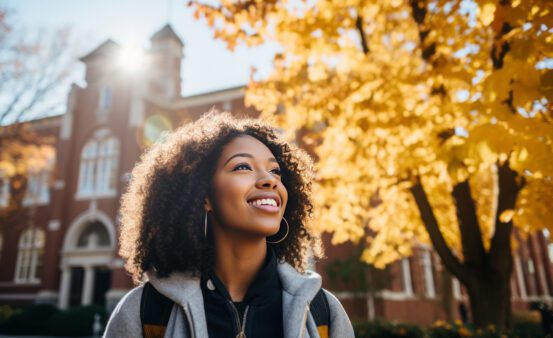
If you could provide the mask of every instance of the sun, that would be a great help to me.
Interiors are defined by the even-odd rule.
[[[148,60],[147,56],[143,50],[137,47],[132,45],[128,45],[121,48],[117,55],[116,60],[119,67],[127,72],[132,74],[137,73],[144,71],[148,64]]]

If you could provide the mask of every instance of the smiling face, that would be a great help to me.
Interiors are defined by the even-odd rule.
[[[221,155],[218,160],[212,182],[213,190],[213,201],[206,199],[206,208],[210,213],[212,223],[215,231],[220,230],[247,237],[267,237],[278,232],[288,199],[288,193],[281,180],[280,168],[274,156],[267,146],[253,136],[243,135],[233,139],[224,147]]]

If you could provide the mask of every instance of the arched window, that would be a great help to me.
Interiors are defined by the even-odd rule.
[[[78,197],[90,197],[113,196],[116,192],[117,175],[119,155],[120,154],[119,143],[115,137],[97,137],[87,142],[82,151],[79,178],[79,182]]]
[[[83,148],[81,155],[80,171],[79,176],[79,194],[84,196],[93,194],[94,189],[95,164],[98,151],[97,150],[98,146],[96,140],[89,140]]]
[[[96,221],[90,223],[84,228],[82,232],[79,236],[76,244],[77,248],[89,248],[110,247],[110,239],[109,234],[106,228],[102,223]]]
[[[116,190],[116,181],[119,152],[119,142],[113,137],[109,138],[104,140],[100,145],[98,157],[98,168],[96,180],[96,187],[99,193],[109,193]]]
[[[18,283],[39,283],[43,268],[43,257],[45,241],[45,232],[41,229],[36,228],[32,229],[28,229],[22,233],[19,240],[17,261],[16,265],[15,282]]]
[[[48,204],[50,195],[49,192],[50,172],[50,168],[46,168],[41,170],[37,172],[33,172],[29,171],[27,179],[27,187],[26,192],[24,198],[22,202],[24,206],[40,204]]]

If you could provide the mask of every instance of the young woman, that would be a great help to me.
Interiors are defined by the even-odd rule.
[[[305,270],[308,254],[319,256],[319,240],[306,227],[312,208],[310,193],[312,174],[312,160],[305,152],[283,141],[272,127],[259,120],[234,118],[228,113],[209,112],[195,122],[181,127],[147,151],[133,170],[128,190],[122,198],[120,244],[120,253],[126,260],[126,267],[136,282],[148,281],[129,292],[113,311],[105,332],[105,337],[139,337],[143,336],[188,337],[354,337],[353,329],[345,311],[337,299],[327,291],[321,289],[320,275]],[[170,304],[166,319],[144,326],[144,312],[158,314],[157,303],[145,303],[146,284],[149,294],[156,292]]]

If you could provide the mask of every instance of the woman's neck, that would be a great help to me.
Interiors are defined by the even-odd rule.
[[[234,239],[230,240],[222,236],[215,240],[215,260],[214,271],[227,289],[232,301],[242,301],[248,289],[265,261],[267,252],[267,246],[264,240],[258,241],[242,241]]]

